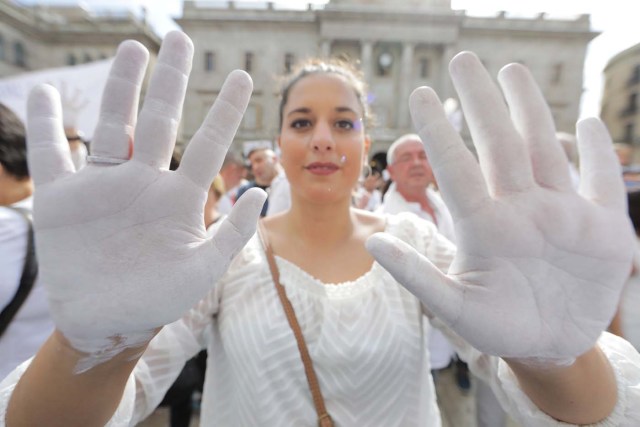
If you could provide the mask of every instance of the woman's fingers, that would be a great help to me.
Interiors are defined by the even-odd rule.
[[[435,315],[448,325],[454,325],[460,317],[464,304],[464,294],[462,286],[452,281],[425,257],[421,255],[411,246],[397,238],[385,233],[376,233],[366,241],[366,248],[374,257],[394,278],[414,295]]]
[[[259,219],[261,211],[267,196],[263,190],[256,188],[251,188],[236,202],[229,215],[220,226],[215,234],[212,238],[213,247],[216,252],[215,256],[230,260],[244,247],[246,243],[255,233],[257,222]],[[206,260],[218,259],[207,255]]]
[[[534,182],[527,148],[512,123],[509,112],[500,92],[476,55],[469,52],[462,52],[453,58],[450,64],[450,73],[458,94],[478,153],[480,165],[492,196],[506,194],[531,188]]]
[[[466,147],[463,141],[448,120],[439,99],[432,89],[424,87],[415,90],[410,97],[410,108],[414,124],[423,142],[442,195],[452,215],[456,219],[461,218],[474,213],[478,206],[487,201],[489,196],[484,178],[481,173],[476,159]]]
[[[504,91],[515,127],[524,140],[528,150],[535,180],[541,187],[559,190],[572,190],[572,185],[566,156],[561,145],[556,138],[553,118],[541,92],[528,69],[520,64],[510,64],[502,69],[498,75],[498,79]]]
[[[210,110],[201,126],[196,133],[187,147],[182,158],[179,171],[189,177],[197,184],[203,187],[208,188],[221,166],[228,148],[234,137],[250,98],[253,85],[248,73],[237,70],[229,74],[214,104]]]
[[[75,169],[70,157],[69,145],[64,132],[62,121],[62,112],[59,93],[51,85],[39,85],[32,90],[29,96],[27,108],[27,135],[28,159],[30,174],[36,186],[42,185],[73,173]]]
[[[577,122],[577,136],[580,159],[580,194],[586,198],[602,206],[615,208],[626,212],[626,192],[618,159],[614,151],[612,141],[606,127],[598,118],[589,118]]]
[[[141,111],[138,118],[138,122],[135,132],[135,140],[133,154],[133,159],[154,167],[168,168],[176,139],[193,56],[193,44],[187,35],[178,31],[174,31],[167,34],[164,38]]]
[[[131,145],[137,117],[140,91],[149,56],[147,49],[141,44],[135,41],[129,40],[122,43],[119,47],[108,77],[102,96],[100,115],[91,145],[91,155],[96,156],[128,160],[131,153]]]

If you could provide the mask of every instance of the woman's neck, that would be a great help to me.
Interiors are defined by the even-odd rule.
[[[297,200],[292,198],[291,208],[286,214],[286,223],[288,231],[302,240],[311,242],[315,245],[320,245],[325,244],[330,245],[348,238],[352,235],[354,227],[354,221],[350,199],[323,204]]]

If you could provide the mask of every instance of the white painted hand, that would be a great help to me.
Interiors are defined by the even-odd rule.
[[[610,138],[603,124],[598,119],[587,119],[578,124],[578,139],[581,158],[581,185],[578,193],[572,189],[566,158],[556,138],[551,114],[528,70],[519,64],[508,65],[499,73],[499,80],[509,107],[476,56],[463,52],[452,60],[450,69],[479,156],[479,165],[447,120],[437,96],[430,88],[418,88],[410,98],[412,116],[426,149],[444,198],[454,218],[458,251],[447,275],[442,274],[426,259],[402,242],[384,235],[374,236],[367,245],[378,261],[423,302],[425,306],[471,344],[485,353],[545,364],[568,364],[592,346],[615,312],[633,254],[633,233],[626,212],[625,190]]]
[[[147,50],[137,42],[125,42],[119,48],[103,95],[101,113],[91,149],[92,156],[128,160],[121,164],[92,163],[75,174],[63,130],[60,102],[57,92],[51,86],[39,86],[30,96],[28,107],[28,137],[29,163],[35,184],[34,219],[41,278],[46,287],[55,324],[76,349],[89,353],[87,360],[78,369],[85,370],[127,348],[145,344],[158,328],[179,318],[211,289],[215,282],[226,270],[232,258],[253,234],[266,194],[259,190],[245,194],[213,238],[208,240],[204,227],[203,211],[208,188],[220,166],[250,97],[253,83],[246,73],[237,71],[230,74],[211,110],[185,152],[179,169],[174,172],[167,170],[174,146],[192,60],[193,45],[186,35],[174,31],[166,36],[150,81],[144,105],[136,120],[139,93],[148,58]],[[131,140],[135,140],[131,160],[130,155]]]

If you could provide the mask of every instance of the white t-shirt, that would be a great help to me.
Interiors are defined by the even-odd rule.
[[[0,379],[4,377],[23,361],[33,356],[53,330],[44,289],[40,282],[37,278],[27,298],[13,319],[0,339]],[[12,300],[18,289],[26,256],[28,224],[21,214],[5,207],[0,207],[0,309],[4,309]],[[30,211],[32,207],[32,198],[27,198],[13,205]]]

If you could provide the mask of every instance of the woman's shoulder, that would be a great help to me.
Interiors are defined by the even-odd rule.
[[[374,213],[361,210],[356,210],[356,215],[358,224],[364,231],[368,237],[377,232],[385,232],[404,241],[414,247],[419,248],[431,241],[438,233],[437,229],[433,223],[423,219],[412,213],[406,212],[395,214]]]

